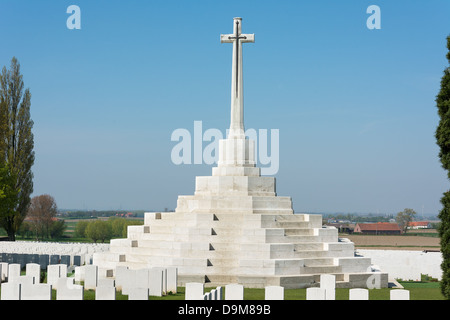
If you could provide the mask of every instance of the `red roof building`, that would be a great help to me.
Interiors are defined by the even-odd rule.
[[[423,229],[430,228],[431,226],[430,222],[426,221],[413,221],[408,223],[408,229]]]
[[[377,223],[359,223],[355,226],[354,233],[369,234],[375,235],[388,234],[390,235],[395,234],[401,234],[402,232],[400,228],[397,223],[379,222]]]

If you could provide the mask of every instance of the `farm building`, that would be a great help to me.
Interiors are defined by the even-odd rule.
[[[427,221],[413,221],[408,223],[408,229],[426,229],[431,228],[431,223]]]
[[[344,233],[351,234],[354,232],[355,224],[347,223],[327,223],[323,226],[333,227],[337,228],[339,233]]]
[[[402,232],[397,223],[379,222],[377,223],[360,223],[356,224],[354,231],[354,233],[366,234],[375,235],[390,235],[401,234]]]

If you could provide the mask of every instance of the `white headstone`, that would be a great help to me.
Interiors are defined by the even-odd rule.
[[[57,300],[84,300],[84,287],[80,285],[75,285],[71,288],[67,288],[63,289],[63,292],[59,292],[60,296],[59,299],[57,296]],[[58,292],[57,290],[57,294],[58,296]]]
[[[284,287],[278,286],[269,286],[265,287],[265,300],[284,300]]]
[[[84,281],[85,277],[85,266],[78,266],[76,267],[75,268],[75,281],[78,282]]]
[[[116,298],[116,288],[114,287],[97,287],[95,291],[95,300],[115,300]]]
[[[128,300],[148,300],[149,296],[149,289],[147,288],[138,288],[134,287],[129,289],[128,298]]]
[[[324,274],[320,275],[320,288],[325,289],[325,300],[335,300],[335,289],[336,277],[335,275],[327,274]]]
[[[115,285],[117,289],[117,290],[122,291],[122,288],[125,282],[127,281],[129,273],[128,272],[128,267],[124,266],[117,266],[115,270]]]
[[[21,292],[21,284],[12,282],[12,283],[6,282],[8,283],[2,283],[1,286],[1,294],[0,299],[3,300],[20,300]]]
[[[307,288],[306,293],[306,300],[325,300],[326,298],[325,289],[314,287],[312,288]]]
[[[60,277],[67,277],[68,272],[68,268],[67,265],[63,264],[58,264],[58,265],[60,269]]]
[[[69,288],[73,287],[74,283],[74,278],[69,278],[65,277],[67,278],[59,278],[56,282],[56,286],[54,287],[58,290],[61,288]]]
[[[216,299],[214,300],[222,300],[223,298],[223,288],[220,286],[219,285],[216,289]]]
[[[185,288],[185,300],[203,300],[204,284],[202,283],[186,283]]]
[[[56,289],[58,279],[60,278],[60,266],[58,265],[48,265],[47,270],[47,284],[49,284],[55,287]]]
[[[229,284],[225,286],[225,300],[244,300],[244,289],[243,285],[237,284]]]
[[[149,269],[149,281],[151,281],[150,278],[158,279],[157,280],[158,284],[159,283],[159,279],[161,276],[162,283],[162,294],[166,294],[167,292],[167,268],[159,267],[154,267]]]
[[[34,282],[35,284],[40,283],[40,273],[41,269],[39,264],[32,263],[28,263],[27,265],[26,263],[26,275],[34,277]]]
[[[6,262],[1,262],[0,265],[0,282],[6,281],[8,276],[8,265],[10,265]]]
[[[368,289],[356,288],[349,290],[349,300],[369,300],[369,293]]]
[[[52,286],[48,284],[33,284],[25,283],[21,285],[21,296],[20,300],[52,300]]]
[[[15,277],[9,281],[7,282],[14,283],[18,283],[28,285],[33,285],[35,280],[36,279],[32,276],[18,276],[20,277]]]
[[[20,264],[9,264],[8,269],[8,282],[10,282],[14,280],[19,277],[20,277],[21,268]]]
[[[85,268],[85,279],[84,286],[86,290],[95,289],[97,286],[97,271],[98,267],[95,265],[86,265]]]
[[[101,278],[97,279],[97,287],[115,287],[115,280],[112,278]]]
[[[140,287],[142,288],[147,287],[148,289],[148,269],[145,269],[145,273],[143,269],[138,270],[128,269],[124,272],[123,276],[121,290],[123,295],[128,295],[130,291],[130,289]],[[138,272],[139,270],[139,275],[144,279],[140,280],[138,276]]]
[[[212,293],[211,291],[206,293],[203,295],[203,300],[213,300]]]
[[[168,267],[167,270],[167,293],[172,292],[173,294],[177,293],[178,272],[178,269],[175,267]]]
[[[166,275],[168,274],[164,272],[163,268],[153,268],[149,270],[149,277],[148,281],[149,295],[154,296],[161,296],[163,295],[164,287],[164,277],[165,273]]]
[[[409,290],[401,289],[394,289],[390,291],[390,300],[410,300],[410,294]]]

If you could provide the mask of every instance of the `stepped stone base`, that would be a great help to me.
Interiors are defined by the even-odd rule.
[[[132,269],[160,266],[173,266],[178,268],[179,286],[191,282],[200,282],[212,287],[232,283],[242,284],[246,287],[261,288],[271,285],[278,285],[287,288],[304,288],[318,285],[320,274],[335,274],[337,279],[337,287],[366,287],[368,279],[374,274],[370,271],[370,259],[354,256],[354,244],[345,239],[339,239],[335,228],[321,228],[321,215],[291,214],[169,213],[146,213],[144,226],[129,226],[128,231],[128,238],[112,240],[109,253],[94,253],[94,264],[104,269],[113,269],[117,266],[127,266]],[[387,287],[387,274],[382,274],[381,287]]]

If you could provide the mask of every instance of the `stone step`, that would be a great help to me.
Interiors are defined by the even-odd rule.
[[[321,242],[307,242],[303,243],[299,242],[293,244],[295,252],[296,251],[301,251],[316,250],[320,251],[324,249],[324,244]]]
[[[314,230],[310,228],[284,228],[285,232],[285,235],[314,235]]]
[[[318,242],[336,242],[336,237],[332,236],[318,236],[298,235],[287,235],[280,242],[287,243],[292,243],[297,244],[295,243]]]
[[[209,244],[209,250],[222,251],[232,251],[234,250],[239,251],[241,247],[241,244],[239,243],[227,242],[217,242],[216,239],[213,239],[214,241],[210,243]]]
[[[321,250],[304,250],[302,251],[295,251],[292,256],[294,258],[308,258],[306,259],[315,258],[320,258],[331,257],[330,252]]]
[[[209,283],[213,283],[215,287],[219,286],[223,286],[224,287],[228,284],[234,283],[238,283],[238,279],[237,275],[219,274],[206,274],[205,277],[205,287],[207,287]]]
[[[341,273],[341,267],[339,266],[329,265],[326,265],[322,266],[315,266],[305,267],[301,268],[301,274],[324,274]]]
[[[293,213],[293,210],[289,208],[285,208],[269,209],[265,209],[259,208],[261,209],[253,209],[253,213],[256,214],[288,214]]]
[[[324,266],[334,266],[334,258],[303,258],[304,264],[305,267]]]
[[[276,221],[270,226],[264,226],[266,227],[270,227],[289,228],[302,228],[307,229],[311,228],[311,223],[308,221]]]

